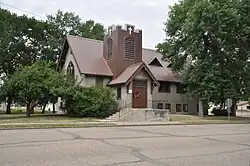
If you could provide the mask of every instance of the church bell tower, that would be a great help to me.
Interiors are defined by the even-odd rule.
[[[104,35],[103,55],[107,62],[107,63],[114,75],[114,79],[116,78],[129,66],[136,63],[142,62],[142,31],[134,28],[136,26],[127,24],[123,27],[119,25],[115,26],[113,25],[108,28],[108,34]]]

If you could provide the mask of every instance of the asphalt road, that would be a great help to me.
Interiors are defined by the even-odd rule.
[[[199,126],[165,126],[143,127],[98,128],[66,129],[52,129],[30,130],[12,130],[0,131],[0,166],[83,166],[175,166],[249,166],[250,162],[250,125],[201,125]]]

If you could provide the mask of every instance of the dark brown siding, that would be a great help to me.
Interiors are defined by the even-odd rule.
[[[142,31],[134,32],[133,30],[131,34],[130,33],[129,29],[125,30],[120,27],[118,25],[115,30],[110,34],[105,36],[104,38],[104,42],[103,53],[105,59],[107,59],[108,51],[108,46],[107,42],[109,38],[111,38],[113,42],[113,52],[111,60],[107,60],[108,65],[114,75],[113,77],[116,78],[129,66],[136,63],[141,62],[142,62]],[[124,52],[125,47],[124,46],[124,40],[130,36],[135,42],[135,58],[133,59],[125,59]],[[132,29],[134,28],[133,26]]]

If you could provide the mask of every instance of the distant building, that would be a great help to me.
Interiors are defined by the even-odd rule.
[[[248,101],[239,101],[237,104],[237,109],[240,110],[250,110],[250,106]]]

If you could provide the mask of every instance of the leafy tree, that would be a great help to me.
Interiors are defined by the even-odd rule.
[[[236,100],[249,96],[249,89],[250,81],[249,77],[250,67],[248,61],[250,57],[250,22],[248,18],[250,9],[250,2],[246,0],[237,0],[233,1],[229,0],[183,0],[171,7],[169,14],[169,18],[165,24],[166,37],[165,41],[157,46],[159,52],[163,53],[165,58],[173,62],[173,69],[183,75],[184,81],[188,86],[189,93],[197,97],[207,100],[223,103],[228,98],[233,99],[233,111],[235,111]]]
[[[105,30],[102,24],[98,23],[96,23],[92,20],[89,20],[83,23],[79,16],[74,13],[70,12],[64,12],[60,10],[59,10],[53,15],[48,15],[47,17],[47,21],[50,25],[54,27],[53,35],[51,37],[49,41],[51,49],[56,51],[56,52],[53,57],[58,57],[60,53],[63,44],[63,40],[66,35],[73,35],[94,39],[99,40],[103,40]]]
[[[31,54],[28,60],[26,54],[28,54],[30,50],[26,49],[26,45],[24,44],[28,41],[25,34],[23,33],[27,32],[27,30],[24,25],[25,23],[24,17],[20,17],[18,20],[18,16],[9,12],[5,10],[0,9],[0,24],[1,28],[0,35],[0,64],[1,74],[5,74],[3,75],[8,76],[14,73],[16,69],[16,68],[20,67],[20,62],[24,63],[28,63],[34,59]],[[12,101],[12,94],[8,94],[10,95],[7,98],[7,102],[8,104],[6,113],[10,113],[10,105]]]
[[[26,112],[28,117],[31,114],[33,109],[40,103],[42,98],[44,100],[47,96],[51,101],[52,99],[52,95],[55,103],[56,102],[54,98],[58,98],[59,94],[59,90],[58,90],[63,84],[65,80],[64,76],[58,73],[54,70],[51,68],[52,63],[48,63],[44,61],[37,61],[37,62],[29,66],[27,66],[15,72],[12,76],[7,78],[1,90],[2,90],[3,94],[6,94],[6,96],[10,93],[14,94],[13,98],[17,101],[21,102],[26,104]]]
[[[51,37],[53,30],[51,25],[45,22],[37,20],[33,18],[29,18],[25,15],[21,16],[18,16],[6,10],[0,9],[0,74],[8,77],[14,73],[17,69],[23,66],[30,65],[38,59],[43,59],[55,61],[55,59],[49,55],[53,55],[53,50],[51,50],[49,44],[48,46],[48,41]],[[10,107],[12,100],[13,94],[8,94],[7,99],[7,109],[6,113],[10,113]]]
[[[6,10],[0,9],[0,75],[4,75],[6,77],[6,81],[18,68],[29,65],[33,63],[37,60],[44,60],[54,62],[54,66],[55,68],[56,61],[61,50],[63,39],[66,34],[76,35],[100,40],[103,39],[104,33],[104,29],[102,25],[91,20],[86,22],[82,22],[78,15],[76,15],[73,13],[58,11],[54,16],[52,15],[48,16],[48,20],[45,21],[37,20],[34,18],[30,18],[24,15],[19,16]],[[6,97],[8,103],[6,113],[11,113],[10,108],[13,98],[14,94],[11,94],[12,91],[8,91],[9,93]],[[55,101],[53,96],[50,100]]]

